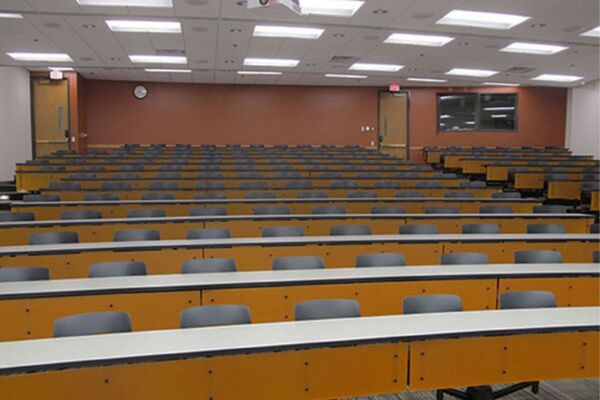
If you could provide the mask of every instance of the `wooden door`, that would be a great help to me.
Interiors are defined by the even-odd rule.
[[[379,146],[382,151],[388,153],[393,154],[402,159],[408,159],[408,93],[402,93],[380,92],[379,101]]]
[[[34,136],[34,151],[35,157],[47,155],[59,150],[69,150],[69,115],[68,80],[51,80],[43,78],[37,78],[33,80],[33,102]]]

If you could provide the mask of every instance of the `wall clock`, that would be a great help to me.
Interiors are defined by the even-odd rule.
[[[136,85],[133,90],[133,94],[136,99],[141,100],[145,99],[148,95],[148,89],[143,85]]]

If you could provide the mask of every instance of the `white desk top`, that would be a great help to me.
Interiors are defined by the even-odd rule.
[[[391,316],[274,323],[175,330],[151,331],[0,343],[0,374],[123,363],[138,361],[154,361],[225,354],[248,353],[262,351],[289,350],[298,348],[325,347],[333,345],[351,345],[384,342],[392,342],[462,336],[499,335],[542,332],[596,330],[600,329],[600,308],[596,307],[479,311],[430,314]]]
[[[26,298],[106,294],[172,291],[284,286],[384,282],[471,279],[524,278],[558,277],[600,276],[600,264],[499,264],[495,265],[433,266],[403,267],[351,268],[330,268],[314,270],[232,272],[224,273],[157,275],[99,278],[69,279],[0,283],[0,300]]]
[[[457,242],[472,243],[495,242],[508,242],[521,241],[546,243],[551,242],[564,242],[575,241],[600,242],[600,234],[439,234],[433,235],[368,235],[334,236],[275,237],[264,238],[260,237],[201,240],[170,240],[148,241],[114,242],[104,242],[65,244],[8,246],[0,247],[0,256],[73,253],[93,251],[133,251],[156,250],[170,248],[217,248],[237,246],[301,246],[314,244],[325,245],[348,245],[378,243],[402,243],[406,244],[423,243]]]

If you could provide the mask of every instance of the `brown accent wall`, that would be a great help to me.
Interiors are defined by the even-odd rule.
[[[136,83],[88,80],[86,84],[85,101],[87,116],[88,145],[128,143],[257,144],[350,144],[369,145],[375,138],[375,133],[361,133],[361,126],[376,126],[377,116],[377,92],[374,88],[224,85],[146,83],[150,93],[145,100],[138,100],[131,94]]]

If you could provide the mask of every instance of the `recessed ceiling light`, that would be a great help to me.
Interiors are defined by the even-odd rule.
[[[572,82],[583,79],[582,77],[569,75],[553,74],[542,74],[534,78],[531,79],[533,80],[544,81],[561,82],[565,83]]]
[[[449,71],[445,73],[448,75],[471,76],[474,77],[488,77],[494,75],[498,73],[497,71],[489,70],[478,69],[458,68],[454,68]]]
[[[238,75],[269,75],[273,76],[276,75],[280,75],[283,73],[276,71],[237,71]]]
[[[514,83],[509,83],[491,82],[483,82],[483,85],[496,86],[516,87],[518,87],[520,86],[520,84]]]
[[[361,75],[341,74],[326,74],[325,77],[330,78],[352,79],[365,79],[369,77],[365,75]]]
[[[424,78],[407,78],[407,81],[423,82],[438,83],[444,83],[448,81],[444,79],[442,79]]]
[[[282,37],[287,38],[310,39],[318,39],[324,31],[324,29],[316,28],[301,27],[279,26],[260,25],[256,25],[253,34],[254,37]]]
[[[59,62],[71,62],[73,61],[69,55],[64,53],[45,53],[23,52],[8,52],[7,55],[16,60],[21,61],[36,61]]]
[[[181,23],[177,21],[154,21],[132,20],[106,20],[106,23],[112,31],[119,32],[134,32],[157,33],[181,33]]]
[[[597,27],[581,34],[580,36],[595,37],[600,37],[600,26]]]
[[[244,65],[249,66],[254,66],[277,67],[296,67],[300,60],[290,59],[282,59],[260,58],[244,58]]]
[[[300,5],[302,14],[309,15],[319,15],[345,17],[351,17],[361,8],[365,1],[351,0],[300,0]]]
[[[460,10],[453,10],[436,22],[436,24],[474,27],[492,29],[509,29],[531,18],[530,17],[517,15],[497,13]]]
[[[0,18],[13,19],[21,19],[24,17],[20,14],[16,13],[0,13]]]
[[[519,42],[515,42],[499,50],[502,52],[521,53],[525,54],[546,55],[552,55],[567,49],[568,47],[556,45],[551,45],[531,43]]]
[[[188,59],[184,56],[170,56],[148,55],[129,55],[130,60],[135,63],[152,63],[175,64],[186,64]]]
[[[403,65],[387,64],[362,63],[361,63],[355,63],[348,69],[351,70],[365,71],[388,72],[396,72],[400,70],[405,67]]]
[[[60,71],[64,72],[73,71],[75,70],[71,67],[48,67],[49,70],[54,71]]]
[[[416,34],[400,33],[392,33],[383,43],[401,44],[422,46],[441,47],[455,39],[452,37],[445,36],[427,35]]]
[[[154,69],[148,68],[144,71],[151,73],[190,73],[193,71],[190,69]]]
[[[172,0],[77,0],[77,4],[84,6],[102,6],[125,7],[139,7],[162,8],[173,8]]]

